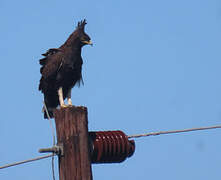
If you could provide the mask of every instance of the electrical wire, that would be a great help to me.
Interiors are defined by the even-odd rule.
[[[14,163],[3,165],[5,166],[0,166],[0,169],[2,169],[10,167],[15,166],[26,163],[35,161],[47,158],[55,156],[55,154],[47,154],[49,155],[41,156],[39,157],[26,160],[20,161]]]
[[[195,128],[184,129],[180,130],[176,130],[164,131],[152,132],[141,134],[132,135],[126,136],[129,138],[137,138],[151,136],[155,136],[165,134],[171,134],[187,132],[195,131],[206,130],[216,129],[221,128],[221,125],[217,125],[215,126],[211,126]],[[35,158],[21,161],[9,164],[2,166],[0,166],[0,169],[8,168],[9,167],[16,166],[22,164],[39,160],[51,157],[53,157],[57,154],[54,153],[53,154],[49,154],[44,156],[42,156]],[[54,163],[52,163],[53,177],[53,179],[55,179],[54,170]]]
[[[155,136],[163,134],[173,134],[178,133],[189,132],[194,131],[207,130],[221,128],[221,125],[216,125],[218,126],[211,126],[196,128],[192,128],[179,130],[163,131],[153,132],[142,134],[130,135],[126,137],[130,138],[137,138],[151,136]]]

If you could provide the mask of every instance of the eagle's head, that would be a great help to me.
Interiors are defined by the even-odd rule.
[[[75,29],[76,34],[78,37],[82,46],[87,45],[93,45],[90,37],[88,37],[90,36],[86,34],[84,30],[85,26],[87,23],[85,19],[82,21],[78,22],[78,24],[76,30]]]
[[[67,46],[71,46],[76,48],[76,47],[78,48],[88,44],[88,45],[92,45],[92,42],[90,37],[85,33],[84,29],[86,24],[87,24],[85,19],[82,21],[78,22],[78,24],[75,30],[69,37],[66,41],[61,47],[61,48]]]

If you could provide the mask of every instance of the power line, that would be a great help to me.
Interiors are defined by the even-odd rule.
[[[35,158],[30,159],[17,162],[9,164],[2,166],[0,166],[0,169],[2,169],[14,166],[26,163],[35,161],[47,158],[55,156],[55,154],[47,154],[49,155],[42,156]]]
[[[221,125],[218,125],[216,126],[201,127],[199,128],[192,128],[180,130],[163,131],[153,132],[143,134],[131,135],[127,137],[130,138],[137,138],[151,136],[155,136],[163,134],[173,134],[178,133],[189,132],[194,131],[205,130],[214,129],[221,128]]]
[[[130,135],[126,137],[130,138],[137,138],[151,136],[155,136],[165,134],[171,134],[187,132],[196,131],[205,130],[216,129],[221,128],[221,125],[216,125],[218,126],[209,126],[205,127],[193,128],[178,130],[163,131],[153,132],[142,134]],[[51,157],[53,157],[57,154],[54,153],[53,154],[49,154],[44,156],[42,156],[35,158],[30,159],[17,162],[9,164],[2,166],[0,166],[0,169],[2,169],[18,165],[39,160]]]

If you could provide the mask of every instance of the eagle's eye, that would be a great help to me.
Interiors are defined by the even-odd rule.
[[[86,38],[82,38],[80,39],[83,43],[83,41],[87,41]]]

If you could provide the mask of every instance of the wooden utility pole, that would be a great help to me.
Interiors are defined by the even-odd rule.
[[[92,180],[92,176],[91,165],[89,145],[88,134],[88,130],[87,107],[76,107],[71,107],[63,108],[55,110],[55,118],[57,137],[57,144],[63,146],[63,156],[59,156],[59,180]]]

